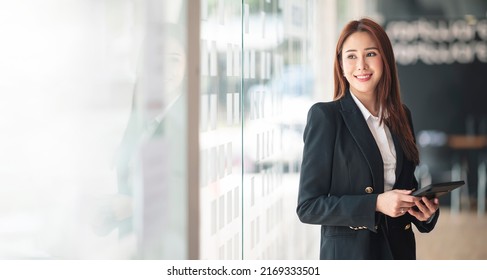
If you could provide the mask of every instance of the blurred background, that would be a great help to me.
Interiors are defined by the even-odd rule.
[[[0,241],[0,259],[319,259],[319,227],[300,223],[295,214],[302,147],[302,137],[308,109],[314,102],[332,100],[334,51],[339,32],[347,21],[367,16],[384,25],[394,46],[404,103],[411,109],[422,160],[416,174],[421,185],[450,180],[466,180],[465,186],[441,199],[442,212],[436,229],[430,234],[417,233],[418,259],[487,259],[485,203],[487,174],[487,96],[484,89],[487,70],[487,0],[166,0],[78,0],[12,1],[0,0]]]

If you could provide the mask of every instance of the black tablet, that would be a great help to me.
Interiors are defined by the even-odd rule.
[[[457,181],[438,183],[432,184],[419,189],[412,193],[413,197],[414,196],[420,197],[425,196],[429,199],[431,199],[435,197],[439,197],[450,192],[455,189],[465,184],[466,183],[462,180],[463,181]]]

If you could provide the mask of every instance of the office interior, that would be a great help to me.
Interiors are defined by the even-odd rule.
[[[333,63],[336,40],[342,27],[348,20],[370,17],[384,26],[394,46],[403,100],[411,110],[421,162],[416,173],[420,185],[453,180],[466,180],[465,186],[441,198],[441,213],[437,228],[429,234],[416,233],[419,259],[487,259],[485,202],[487,178],[487,96],[484,89],[487,70],[487,1],[481,0],[70,0],[19,1],[0,1],[0,93],[0,252],[0,259],[167,259],[242,260],[319,259],[320,227],[299,222],[295,211],[303,143],[302,137],[308,110],[313,103],[333,100]]]

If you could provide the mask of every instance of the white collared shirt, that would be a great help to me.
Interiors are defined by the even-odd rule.
[[[394,144],[391,133],[388,128],[384,123],[380,124],[380,118],[372,115],[356,96],[352,93],[352,97],[362,113],[379,149],[383,161],[384,167],[384,191],[392,190],[394,184],[396,179],[395,173],[396,165],[396,153]]]

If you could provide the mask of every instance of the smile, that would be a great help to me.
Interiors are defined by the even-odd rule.
[[[366,75],[360,75],[354,76],[360,81],[367,81],[371,78],[372,74],[368,74]]]

